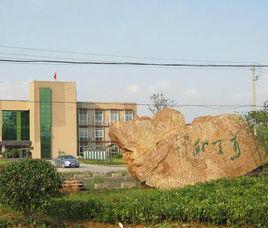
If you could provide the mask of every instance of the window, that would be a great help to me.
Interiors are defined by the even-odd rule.
[[[88,125],[88,114],[87,110],[80,109],[82,110],[79,111],[79,124],[82,125]]]
[[[133,111],[131,110],[126,110],[125,113],[125,121],[128,121],[133,119]]]
[[[95,149],[95,150],[100,151],[106,150],[105,149],[105,148],[103,144],[96,144]]]
[[[30,140],[30,129],[29,114],[30,114],[29,111],[22,111],[21,114],[21,140]]]
[[[3,125],[2,132],[2,136],[3,140],[17,140],[17,132],[16,115],[16,111],[2,111]]]
[[[83,156],[83,151],[88,151],[88,143],[86,142],[79,142],[79,150],[78,155]]]
[[[79,128],[79,141],[87,141],[88,137],[88,129],[86,128]]]
[[[96,128],[95,130],[95,134],[94,134],[96,142],[97,141],[103,141],[104,139],[104,130],[101,128]]]
[[[110,111],[110,122],[115,122],[119,120],[118,111]]]
[[[86,151],[87,151],[87,147],[85,146],[80,146],[79,149],[80,155],[83,155],[83,152]]]
[[[52,93],[50,88],[41,88],[39,89],[40,103],[40,129],[41,149],[41,158],[51,158],[51,138],[52,118],[52,103],[51,105],[52,97]]]
[[[97,110],[95,112],[95,123],[103,123],[103,111]]]
[[[3,124],[2,131],[2,136],[3,140],[19,140],[17,141],[24,140],[29,140],[30,138],[29,123],[29,111],[21,111],[11,110],[9,111],[2,111],[2,120]]]

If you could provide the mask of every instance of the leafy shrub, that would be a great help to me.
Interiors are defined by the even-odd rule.
[[[116,223],[120,222],[127,223],[158,223],[164,221],[199,222],[203,223],[226,224],[250,224],[260,226],[264,226],[268,225],[268,179],[264,177],[242,177],[233,179],[226,179],[185,187],[180,189],[164,190],[151,189],[143,190],[139,189],[125,190],[114,190],[97,192],[79,193],[73,194],[67,197],[55,200],[51,206],[47,207],[47,214],[58,219],[71,219],[76,220],[87,219],[99,222],[107,223]]]
[[[113,154],[113,158],[119,159],[123,159],[121,158],[123,157],[121,153],[115,153],[117,154]]]
[[[0,173],[2,169],[8,164],[9,164],[9,161],[8,161],[4,159],[0,159]]]
[[[4,219],[1,218],[0,221],[0,226],[1,228],[12,227],[15,225],[13,221]]]
[[[51,197],[61,196],[59,191],[62,186],[62,179],[60,175],[56,170],[54,166],[44,160],[21,160],[19,161],[13,162],[7,165],[1,170],[0,177],[0,202],[5,206],[15,211],[22,213],[24,217],[30,221],[34,221],[36,217],[40,213],[42,209],[49,201]]]
[[[263,109],[257,111],[253,111],[247,112],[244,116],[244,118],[247,122],[252,132],[254,132],[255,131],[257,138],[261,144],[262,144],[266,151],[267,158],[268,160],[268,102],[266,102]]]

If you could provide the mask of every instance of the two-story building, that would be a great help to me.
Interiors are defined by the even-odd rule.
[[[80,153],[85,150],[103,150],[108,147],[112,147],[112,149],[115,153],[118,152],[118,147],[112,143],[108,135],[110,125],[114,122],[119,121],[128,121],[132,119],[136,116],[137,112],[137,105],[134,103],[109,103],[81,102],[77,102],[78,124],[78,144]]]
[[[112,122],[119,121],[127,121],[133,118],[137,115],[137,105],[134,103],[107,103],[85,102],[77,102],[76,82],[45,81],[34,81],[30,83],[29,100],[0,100],[0,153],[5,154],[10,151],[20,151],[9,156],[16,157],[27,156],[29,152],[33,158],[55,158],[62,152],[76,156],[81,154],[83,150],[92,150],[105,148],[112,145],[113,150],[117,150],[116,145],[113,145],[108,135],[109,127]]]

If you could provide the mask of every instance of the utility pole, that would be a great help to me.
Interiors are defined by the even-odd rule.
[[[253,111],[256,112],[256,81],[258,80],[258,76],[256,76],[255,68],[254,64],[251,69],[252,73],[252,85],[253,101]],[[254,134],[256,137],[257,133],[256,124],[255,126],[254,124]]]
[[[252,72],[252,85],[253,101],[253,111],[256,111],[256,85],[257,77],[255,73],[255,66],[252,66],[251,70]]]

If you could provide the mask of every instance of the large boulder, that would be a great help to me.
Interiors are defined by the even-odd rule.
[[[239,115],[227,114],[216,116],[206,116],[197,118],[190,124],[185,124],[184,116],[180,112],[170,109],[164,109],[151,118],[147,117],[142,117],[126,122],[118,122],[113,124],[110,128],[109,135],[114,142],[118,144],[121,150],[128,169],[133,177],[150,187],[163,188],[170,188],[183,186],[225,177],[239,176],[245,174],[261,165],[264,155],[264,151],[254,136],[250,131],[246,123]]]

